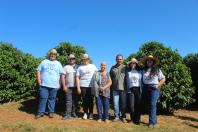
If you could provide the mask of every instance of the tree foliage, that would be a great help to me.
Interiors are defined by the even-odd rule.
[[[165,47],[163,44],[156,42],[152,41],[144,44],[142,46],[137,53],[138,54],[133,54],[128,57],[125,61],[128,61],[131,57],[135,57],[140,60],[142,58],[149,55],[152,55],[156,57],[160,60],[160,62],[159,66],[165,75],[166,77],[166,81],[165,85],[162,86],[160,99],[158,103],[158,110],[162,112],[174,112],[174,110],[184,107],[193,102],[192,96],[194,92],[194,88],[192,82],[189,69],[183,64],[183,60],[181,56],[176,52],[178,51],[173,51],[169,48]]]
[[[81,55],[85,53],[86,53],[86,51],[83,47],[76,45],[73,44],[69,42],[62,42],[57,46],[55,48],[57,51],[59,55],[57,59],[58,60],[63,64],[61,65],[63,65],[67,64],[68,60],[68,56],[71,54],[74,54],[76,57],[76,63],[79,64],[81,63]]]
[[[192,80],[193,80],[193,84],[194,84],[196,88],[194,96],[193,96],[196,100],[196,104],[198,104],[198,54],[190,54],[185,57],[184,58],[184,62],[186,65],[186,66],[190,68],[191,72]]]
[[[0,103],[2,103],[15,100],[15,101],[26,97],[31,96],[35,93],[35,69],[38,63],[38,60],[31,55],[30,54],[26,54],[22,52],[16,48],[14,48],[11,44],[0,42]]]

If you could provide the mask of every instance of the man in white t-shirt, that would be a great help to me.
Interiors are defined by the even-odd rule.
[[[77,69],[76,78],[77,92],[82,95],[83,108],[84,114],[83,119],[85,119],[86,120],[89,115],[89,119],[93,119],[93,95],[91,93],[91,80],[93,76],[93,75],[97,70],[96,66],[92,64],[89,63],[89,58],[88,54],[83,54],[82,58],[83,64]]]
[[[63,90],[65,93],[65,103],[66,105],[65,114],[63,119],[68,119],[72,117],[76,118],[77,117],[76,113],[77,105],[78,101],[77,103],[77,92],[75,80],[76,76],[76,73],[78,66],[76,63],[76,59],[74,55],[72,54],[70,54],[68,58],[68,65],[64,66],[62,75],[61,79],[62,79]]]

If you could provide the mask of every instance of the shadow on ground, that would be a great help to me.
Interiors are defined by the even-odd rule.
[[[174,116],[177,117],[179,119],[183,120],[185,123],[183,124],[185,124],[192,127],[197,128],[198,128],[198,125],[193,124],[195,123],[198,123],[198,119],[193,117],[185,116]],[[193,123],[186,123],[187,122],[185,121],[190,121],[194,123],[192,124]]]
[[[25,112],[29,114],[35,114],[35,112],[37,108],[37,99],[35,98],[31,98],[33,99],[29,99],[21,102],[21,107],[18,108],[19,110]]]

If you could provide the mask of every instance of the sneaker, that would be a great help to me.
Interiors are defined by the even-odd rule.
[[[72,115],[71,116],[75,118],[77,118],[79,117],[75,114],[77,113],[72,113]]]
[[[63,118],[63,120],[70,119],[72,117],[69,115],[65,115]]]
[[[126,118],[122,118],[122,122],[125,123],[127,123]]]
[[[52,114],[49,114],[49,118],[54,118],[54,114],[50,113]]]
[[[153,124],[149,124],[148,128],[152,128],[153,130],[154,126]]]
[[[98,119],[97,122],[101,123],[103,121],[100,119]]]
[[[109,119],[105,119],[105,122],[108,123],[110,122]]]
[[[119,118],[114,118],[113,122],[115,122],[119,121]]]
[[[90,113],[89,115],[89,119],[92,120],[93,118],[93,113]]]
[[[37,115],[36,114],[35,119],[38,119],[44,116],[42,115]]]
[[[85,120],[87,120],[87,115],[88,114],[84,113],[83,118]]]

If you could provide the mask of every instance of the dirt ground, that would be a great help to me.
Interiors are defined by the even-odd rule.
[[[36,103],[35,99],[28,99],[28,100],[17,102],[13,102],[0,105],[0,132],[7,131],[49,131],[47,132],[54,131],[81,131],[134,131],[151,131],[147,126],[148,120],[148,115],[144,115],[141,117],[141,121],[140,125],[134,125],[132,122],[131,124],[129,114],[127,117],[128,123],[116,122],[104,123],[106,122],[99,123],[96,121],[97,119],[96,111],[95,110],[94,120],[82,120],[82,118],[63,120],[60,112],[56,113],[54,118],[50,119],[47,115],[42,118],[38,119],[34,119],[34,115],[36,108]],[[175,112],[175,114],[170,116],[164,115],[158,115],[158,123],[156,127],[152,131],[172,131],[170,132],[181,131],[187,131],[185,132],[198,131],[198,109],[188,110],[183,109]],[[113,113],[111,109],[110,113]]]

